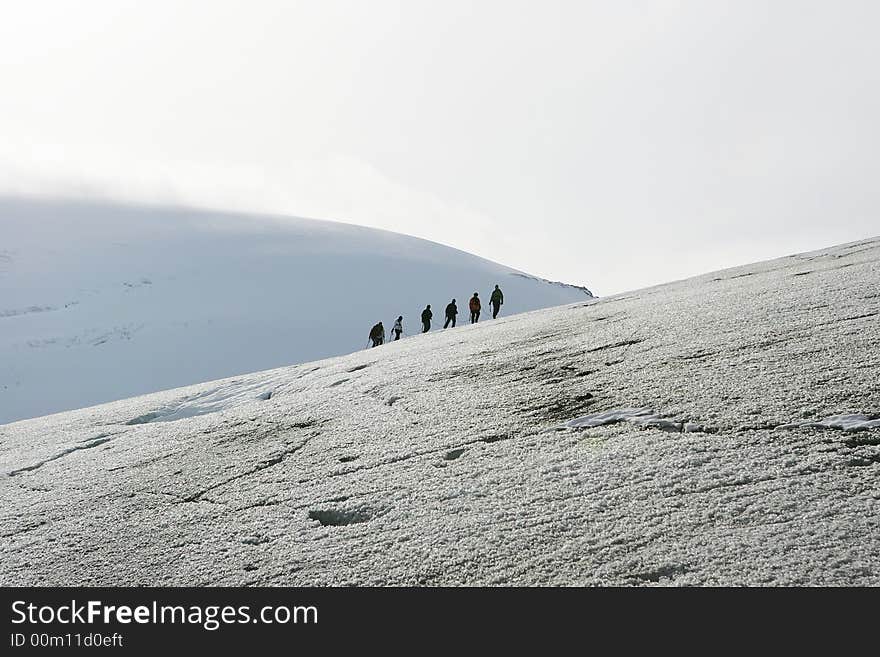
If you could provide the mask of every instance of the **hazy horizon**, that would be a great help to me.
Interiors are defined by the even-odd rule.
[[[588,286],[600,296],[877,235],[880,188],[874,183],[880,140],[876,119],[880,105],[880,47],[873,33],[880,7],[870,2],[643,2],[480,2],[289,2],[92,0],[85,3],[39,0],[5,9],[0,27],[0,68],[4,97],[0,110],[0,195],[101,200],[307,217],[385,229],[435,241],[547,279]]]
[[[283,213],[255,212],[195,205],[171,204],[160,201],[133,201],[109,197],[87,196],[81,197],[22,194],[13,196],[0,194],[0,206],[4,201],[66,205],[75,204],[83,206],[108,207],[117,206],[122,209],[152,209],[225,215],[237,217],[251,217],[255,219],[286,220],[301,220],[332,223],[365,228],[375,228],[342,219],[307,217]],[[801,253],[825,249],[878,236],[879,232],[875,235],[868,234],[844,242],[819,244],[813,248],[795,252],[780,252],[760,260],[745,260],[708,269],[681,277],[647,282],[638,288],[627,288],[604,293],[590,286],[588,282],[580,282],[548,278],[531,271],[519,269],[522,273],[541,277],[549,281],[586,288],[598,298],[617,295],[709,273],[718,270],[753,264]],[[424,240],[474,255],[464,249],[429,238],[415,236],[401,231],[389,231],[397,234]],[[492,263],[517,269],[505,262],[485,255],[477,256]],[[376,227],[377,230],[390,230]]]

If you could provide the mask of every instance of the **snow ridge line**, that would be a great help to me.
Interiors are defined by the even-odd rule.
[[[304,439],[305,440],[293,448],[284,450],[275,454],[263,461],[259,463],[253,468],[247,471],[243,472],[211,485],[184,498],[179,498],[179,503],[190,503],[202,501],[207,501],[202,499],[207,493],[239,479],[247,477],[274,466],[282,462],[288,457],[296,453],[302,449],[314,438],[321,434],[319,432],[315,432]]]
[[[37,463],[7,472],[8,476],[12,477],[22,473],[35,470],[50,462],[57,460],[77,451],[94,448],[108,442],[113,439],[113,436],[100,435],[92,439],[88,442],[65,449],[57,454]]]

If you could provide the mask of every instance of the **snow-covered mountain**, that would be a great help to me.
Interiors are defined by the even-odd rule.
[[[435,329],[442,325],[443,309],[453,296],[458,300],[460,323],[465,320],[467,300],[476,290],[486,299],[496,283],[505,293],[503,316],[590,298],[587,289],[542,280],[446,246],[403,235],[339,223],[289,218],[227,214],[203,211],[76,202],[47,202],[0,198],[0,424],[188,384],[351,352],[365,347],[370,327],[381,320],[389,331],[396,316],[403,315],[406,334],[418,333],[422,308],[431,303]]]
[[[367,351],[0,426],[0,578],[6,585],[422,585],[590,585],[879,585],[880,575],[880,239],[754,264],[638,291],[432,334]]]

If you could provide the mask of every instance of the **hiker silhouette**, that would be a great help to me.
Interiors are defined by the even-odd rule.
[[[372,342],[372,347],[376,347],[383,344],[385,337],[385,333],[384,328],[382,322],[378,322],[377,324],[373,326],[370,332],[369,338]]]
[[[476,291],[473,296],[469,302],[469,307],[471,315],[471,323],[473,324],[478,322],[480,314],[481,308],[481,302]]]
[[[421,319],[423,324],[423,328],[422,332],[425,333],[429,331],[431,327],[431,321],[433,314],[429,303],[423,311],[422,310]]]
[[[446,305],[445,314],[446,319],[443,329],[449,327],[450,323],[453,328],[456,324],[456,317],[458,313],[456,302],[456,299],[453,298],[450,304]]]
[[[490,303],[492,307],[492,317],[494,320],[497,316],[504,299],[503,294],[501,290],[497,284],[496,284],[494,289],[491,295]]]

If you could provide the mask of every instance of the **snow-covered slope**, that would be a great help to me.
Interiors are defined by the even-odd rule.
[[[0,423],[223,377],[355,351],[364,347],[371,326],[381,320],[388,330],[401,313],[408,333],[420,330],[419,314],[431,303],[437,320],[452,297],[456,297],[462,311],[474,290],[487,297],[497,282],[505,293],[504,315],[590,298],[586,289],[543,281],[452,248],[403,235],[337,223],[277,217],[257,217],[176,209],[97,204],[0,199]]]
[[[880,238],[610,297],[414,338],[380,349],[166,392],[0,427],[0,578],[4,584],[695,584],[880,584]]]

